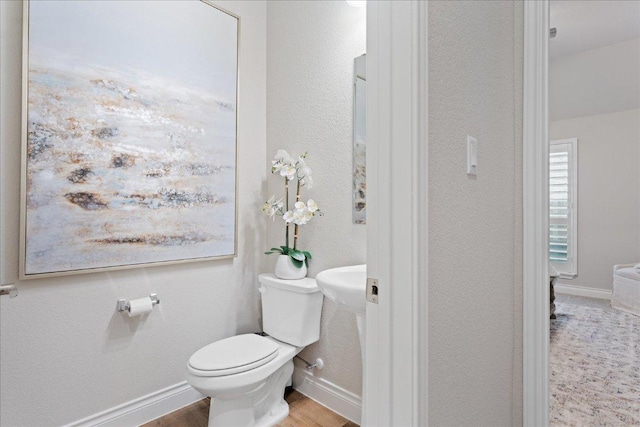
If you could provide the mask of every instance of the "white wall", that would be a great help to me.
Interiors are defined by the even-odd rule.
[[[309,272],[311,278],[325,268],[365,263],[366,226],[352,224],[351,204],[352,180],[352,128],[353,76],[354,58],[364,53],[366,48],[366,8],[353,8],[343,1],[269,1],[267,8],[267,33],[268,55],[267,78],[267,162],[280,147],[295,155],[309,151],[308,163],[314,172],[314,187],[302,197],[312,197],[326,214],[301,227],[300,247],[309,250],[313,256]],[[356,394],[361,394],[361,361],[355,317],[325,299],[322,320],[320,341],[307,349],[300,355],[309,361],[321,356],[325,363],[325,369],[315,374]],[[284,245],[282,221],[278,218],[275,222],[268,221],[267,247]],[[268,194],[283,194],[282,181],[279,176],[270,176],[268,180]],[[275,265],[275,254],[268,259],[269,266]],[[261,169],[266,170],[270,165],[265,162]]]
[[[550,140],[578,137],[578,276],[571,280],[560,280],[562,284],[612,290],[612,268],[614,264],[640,262],[640,109],[549,122]]]
[[[522,108],[523,11],[521,2],[499,1],[472,1],[468,2],[432,1],[429,5],[429,351],[429,425],[512,426],[522,424],[522,270],[521,266],[522,246]],[[466,134],[478,138],[478,177],[468,177],[466,173]]]
[[[257,291],[257,274],[263,271],[266,222],[260,212],[266,177],[266,4],[255,2],[215,2],[242,17],[240,70],[242,82],[239,103],[240,126],[238,135],[239,205],[238,227],[239,255],[236,259],[81,275],[17,282],[19,218],[22,2],[1,1],[1,146],[2,150],[0,183],[2,210],[1,227],[2,283],[18,283],[19,295],[16,299],[0,298],[0,425],[5,426],[50,426],[69,423],[185,380],[185,366],[190,355],[201,346],[226,336],[259,330],[259,299]],[[146,318],[129,318],[115,311],[116,299],[141,297],[157,291],[162,303]]]
[[[549,66],[549,97],[550,120],[559,120],[640,108],[640,37],[622,42],[582,52],[553,60]],[[554,39],[550,39],[550,49],[553,50]],[[558,37],[562,36],[560,28]]]

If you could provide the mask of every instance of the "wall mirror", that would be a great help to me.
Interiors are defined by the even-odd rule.
[[[366,53],[354,59],[354,69],[353,136],[353,222],[357,224],[366,224]]]

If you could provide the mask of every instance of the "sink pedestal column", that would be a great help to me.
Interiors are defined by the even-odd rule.
[[[365,393],[365,371],[364,369],[365,365],[366,343],[366,317],[365,313],[356,313],[356,318],[360,344],[361,352],[361,358],[362,382],[362,395],[361,402],[362,406],[361,411],[361,417],[360,426],[364,427],[364,423],[365,415],[364,411]]]
[[[361,349],[362,367],[364,369],[365,354],[366,348],[366,318],[364,313],[356,313],[356,318],[360,344]]]

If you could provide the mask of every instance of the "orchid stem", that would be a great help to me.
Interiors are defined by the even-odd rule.
[[[287,177],[285,177],[285,212],[289,212],[289,201],[288,203],[289,198],[288,194],[289,184]],[[288,249],[289,245],[289,225],[290,224],[286,223],[285,230],[285,245]]]
[[[297,223],[294,228],[294,242],[293,251],[297,250],[298,230],[299,225]],[[301,188],[300,179],[298,179],[297,183],[296,198],[296,202],[300,201],[300,192]]]

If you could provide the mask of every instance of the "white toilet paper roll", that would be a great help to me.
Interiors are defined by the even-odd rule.
[[[133,317],[145,314],[151,312],[153,307],[152,301],[150,297],[146,297],[142,298],[136,299],[129,301],[130,307],[128,313],[129,317]]]

